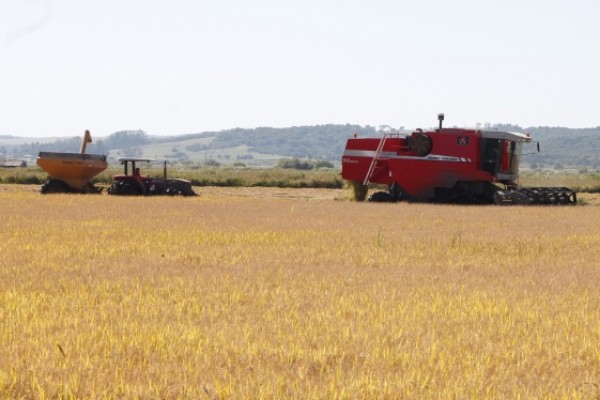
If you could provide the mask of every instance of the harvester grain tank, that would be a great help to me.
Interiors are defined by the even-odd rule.
[[[86,130],[82,140],[81,148],[79,153],[52,152],[40,152],[36,160],[37,165],[41,167],[50,177],[41,187],[41,194],[56,193],[98,193],[102,190],[94,186],[91,180],[97,175],[106,169],[108,165],[105,155],[85,154],[87,144],[92,142],[90,132]]]
[[[476,204],[577,204],[576,194],[573,190],[563,187],[551,187],[521,188],[518,183],[520,162],[523,144],[532,142],[532,138],[526,134],[494,130],[442,128],[443,114],[439,114],[439,128],[426,131],[418,129],[409,134],[395,133],[385,133],[382,138],[348,138],[342,159],[342,177],[364,193],[370,183],[388,186],[388,192],[377,192],[369,198],[373,201],[394,201],[403,200],[425,202]]]

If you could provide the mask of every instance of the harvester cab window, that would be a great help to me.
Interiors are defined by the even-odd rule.
[[[508,149],[509,165],[507,173],[513,174],[517,174],[519,168],[522,149],[522,142],[511,141]]]
[[[498,171],[499,165],[502,153],[501,148],[502,140],[498,139],[491,139],[485,138],[481,140],[482,146],[480,165],[480,169],[488,172],[495,175]]]
[[[504,140],[502,147],[502,154],[501,163],[499,171],[506,174],[518,174],[518,167],[519,167],[522,143],[516,141]]]

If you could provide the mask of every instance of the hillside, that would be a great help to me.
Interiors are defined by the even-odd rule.
[[[335,163],[339,162],[346,140],[356,132],[361,136],[379,137],[382,132],[371,126],[329,124],[325,125],[278,128],[264,127],[252,129],[239,128],[215,132],[207,132],[170,136],[151,136],[142,131],[121,131],[104,138],[97,138],[88,147],[88,153],[108,154],[111,161],[123,156],[137,156],[155,159],[167,159],[173,163],[188,164],[216,163],[223,164],[241,163],[251,166],[264,166],[273,165],[282,157],[310,158],[327,160]],[[516,125],[498,124],[491,127],[496,129],[530,133],[541,145],[541,153],[523,155],[523,166],[556,168],[569,167],[579,167],[600,168],[600,127],[584,129],[574,129],[559,127],[536,127],[522,128]],[[11,158],[34,158],[39,151],[64,151],[77,152],[80,145],[80,137],[45,139],[0,137],[0,152]],[[534,146],[524,151],[534,153]]]
[[[535,139],[540,141],[541,147],[541,153],[533,157],[535,162],[549,166],[575,166],[600,168],[600,127],[585,129],[571,129],[555,127],[539,127],[527,130]]]

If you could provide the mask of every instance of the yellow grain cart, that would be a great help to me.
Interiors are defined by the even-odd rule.
[[[80,153],[40,152],[36,160],[37,165],[49,174],[50,178],[41,186],[41,194],[58,193],[99,193],[102,189],[93,185],[90,181],[91,179],[106,169],[108,165],[105,155],[85,154],[87,143],[92,142],[90,133],[86,129],[81,146]]]

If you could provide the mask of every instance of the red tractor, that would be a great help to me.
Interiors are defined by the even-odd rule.
[[[114,195],[172,195],[195,196],[196,194],[193,190],[190,181],[181,179],[167,179],[166,160],[164,166],[163,179],[159,179],[148,176],[141,175],[139,169],[136,165],[142,162],[148,163],[153,160],[148,159],[127,157],[118,159],[124,167],[124,173],[113,176],[113,182],[109,188],[108,193]]]
[[[552,188],[518,188],[518,176],[522,145],[533,141],[529,135],[495,130],[442,128],[443,114],[439,114],[439,129],[427,131],[418,129],[410,134],[387,133],[381,138],[349,138],[342,158],[342,177],[353,184],[357,193],[366,193],[366,189],[371,182],[388,186],[389,191],[373,193],[369,201],[395,201],[402,200],[428,202],[479,204],[576,204],[576,193],[570,189],[562,187]]]

